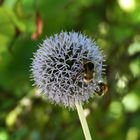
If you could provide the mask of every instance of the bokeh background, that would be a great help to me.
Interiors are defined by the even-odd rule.
[[[30,80],[30,71],[31,59],[39,44],[44,39],[52,34],[62,31],[79,31],[92,37],[104,52],[106,56],[106,72],[109,91],[105,96],[101,97],[96,96],[84,105],[85,111],[93,140],[140,140],[140,0],[0,0],[0,140],[84,140],[84,137],[78,117],[77,112],[48,103],[45,98],[41,97],[37,89],[31,85],[33,84]]]

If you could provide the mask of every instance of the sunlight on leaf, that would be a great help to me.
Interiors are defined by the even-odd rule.
[[[140,132],[138,128],[133,127],[129,129],[127,133],[127,137],[126,140],[138,140],[139,138],[139,136]]]
[[[13,9],[14,5],[15,5],[17,0],[13,0],[9,1],[10,0],[4,0],[4,6],[9,8],[12,9]]]
[[[31,106],[31,100],[29,98],[25,97],[21,99],[23,100],[20,101],[21,106],[27,106],[27,107]]]
[[[126,87],[127,81],[128,83],[127,77],[123,76],[119,78],[117,84],[118,87],[121,88],[121,89]]]
[[[140,58],[136,59],[130,63],[129,67],[134,77],[136,77],[140,75],[140,63],[139,59]]]
[[[105,22],[101,22],[98,26],[100,33],[104,35],[108,33],[109,31],[109,25]]]
[[[121,103],[117,101],[115,101],[111,103],[109,109],[110,115],[114,118],[118,118],[122,115],[123,111],[123,107]]]
[[[135,42],[129,46],[128,51],[129,55],[133,55],[138,52],[140,52],[140,42]]]
[[[135,0],[118,0],[118,2],[121,8],[124,10],[129,12],[134,10],[136,5]]]
[[[20,107],[15,108],[17,109],[11,111],[7,116],[6,119],[6,123],[8,127],[10,127],[14,125],[16,123],[17,117],[21,112],[22,111]]]
[[[84,109],[84,114],[86,117],[90,114],[90,110],[87,108]]]
[[[130,93],[125,96],[124,97],[122,100],[122,102],[126,110],[126,111],[133,112],[137,111],[139,109],[140,105],[140,99],[138,95],[135,94],[137,93]]]
[[[7,132],[3,130],[0,130],[0,140],[9,140]]]

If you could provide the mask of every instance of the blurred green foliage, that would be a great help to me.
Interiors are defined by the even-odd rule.
[[[92,37],[103,50],[106,55],[107,71],[107,79],[109,87],[109,92],[105,96],[92,98],[89,103],[84,105],[85,111],[87,114],[87,120],[94,140],[140,140],[140,0],[93,0],[37,0],[0,0],[0,103],[0,140],[83,140],[84,136],[79,121],[78,116],[76,111],[72,111],[58,106],[52,105],[39,95],[37,89],[32,87],[33,82],[30,82],[30,71],[31,59],[39,44],[47,36],[62,31],[69,31],[73,30],[83,32]]]

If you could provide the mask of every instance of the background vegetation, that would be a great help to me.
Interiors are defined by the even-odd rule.
[[[39,95],[38,90],[32,86],[33,82],[30,82],[30,71],[31,59],[39,44],[44,39],[52,34],[57,33],[63,30],[68,31],[74,30],[83,32],[95,39],[97,44],[103,49],[106,55],[107,73],[107,79],[109,87],[109,91],[105,96],[92,98],[89,103],[84,105],[85,111],[87,115],[87,120],[94,140],[140,140],[140,1],[138,0],[56,0],[0,0],[0,140],[84,140],[84,136],[79,121],[78,116],[76,111],[72,111],[58,106],[52,105]]]

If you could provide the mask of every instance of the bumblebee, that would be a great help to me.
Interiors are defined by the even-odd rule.
[[[95,74],[94,63],[90,60],[84,60],[83,63],[83,78],[84,82],[89,83],[94,79]],[[102,82],[98,82],[97,87],[98,88],[94,91],[100,96],[106,94],[108,91],[108,85]]]
[[[84,60],[83,63],[83,78],[84,82],[88,83],[91,82],[94,77],[95,73],[94,69],[94,65],[92,61],[88,60]]]
[[[94,91],[100,96],[101,96],[107,93],[108,91],[108,85],[102,82],[99,82],[97,86],[97,89]]]

